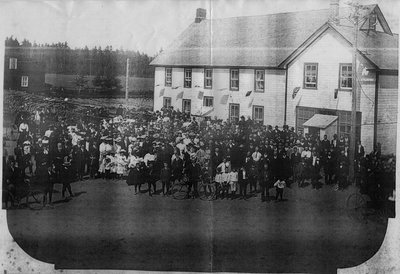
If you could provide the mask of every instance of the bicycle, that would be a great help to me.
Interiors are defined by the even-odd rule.
[[[378,191],[374,196],[372,201],[366,198],[368,195],[355,192],[355,193],[350,194],[346,201],[347,213],[349,217],[358,221],[367,222],[370,220],[374,220],[380,222],[385,222],[389,218],[394,217],[394,202],[390,201],[387,196],[382,191]]]
[[[365,221],[367,216],[367,202],[365,198],[361,194],[357,193],[353,193],[351,194],[350,194],[346,201],[346,203],[347,213],[350,218],[359,221]]]
[[[168,192],[173,198],[178,200],[182,200],[188,197],[189,193],[188,195],[189,182],[187,176],[184,175],[181,179],[177,179],[173,181]]]
[[[202,177],[201,175],[200,181],[198,185],[198,191],[199,197],[201,200],[210,201],[215,199],[217,191],[216,183],[214,181],[210,180],[209,176],[205,175],[203,175]]]
[[[5,208],[7,208],[8,201],[12,201],[16,206],[18,208],[22,208],[24,203],[22,202],[25,197],[25,206],[33,210],[41,210],[44,206],[45,186],[37,183],[32,183],[29,178],[25,178],[23,184],[15,186],[15,191],[14,193],[8,189],[3,189],[3,202],[5,202]]]

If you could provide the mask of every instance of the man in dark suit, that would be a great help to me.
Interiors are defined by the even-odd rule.
[[[357,143],[355,155],[356,160],[358,160],[362,158],[363,156],[364,158],[365,151],[363,146],[362,146],[360,141],[357,141]]]
[[[222,153],[220,152],[218,147],[215,147],[214,152],[213,152],[211,157],[212,169],[212,176],[215,176],[216,169],[218,165],[222,163],[223,157]]]
[[[189,179],[188,195],[191,191],[193,187],[193,197],[198,197],[198,190],[197,192],[198,187],[198,183],[200,179],[201,172],[201,168],[197,161],[196,161],[195,157],[191,157],[189,165],[187,169],[187,172]]]
[[[79,180],[82,180],[85,172],[85,168],[88,157],[88,151],[85,149],[84,144],[80,144],[79,148],[76,151],[74,157],[75,155],[76,161],[76,170],[78,177]]]
[[[330,151],[327,154],[326,158],[324,159],[325,161],[324,166],[325,184],[329,184],[333,183],[333,177],[336,173],[337,163],[337,161],[333,156]]]
[[[313,154],[311,158],[311,179],[312,177],[311,183],[313,188],[317,188],[318,180],[319,182],[320,170],[320,159],[315,151],[311,154]]]
[[[270,161],[270,171],[271,179],[274,181],[276,181],[279,175],[280,168],[280,161],[278,156],[277,151],[274,151],[274,154]]]
[[[175,153],[172,157],[171,161],[171,165],[172,181],[179,180],[182,178],[183,166],[183,160],[180,156],[180,153],[178,149],[175,149]]]
[[[322,151],[325,151],[330,149],[330,145],[331,145],[329,140],[327,139],[327,135],[324,135],[324,139],[321,141],[321,145]]]

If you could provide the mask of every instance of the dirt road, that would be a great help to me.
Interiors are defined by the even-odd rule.
[[[73,189],[78,196],[67,202],[62,202],[60,193],[55,193],[55,208],[36,211],[25,209],[8,210],[7,215],[9,229],[17,243],[28,253],[39,260],[54,263],[56,268],[103,269],[124,269],[178,271],[226,271],[249,272],[335,272],[337,267],[348,267],[360,264],[369,258],[378,250],[385,235],[386,225],[374,222],[360,223],[349,218],[346,213],[345,202],[349,194],[355,190],[351,187],[343,192],[334,191],[329,185],[315,191],[309,187],[300,189],[295,186],[284,191],[287,201],[279,202],[261,203],[259,197],[247,200],[220,200],[209,202],[198,200],[189,200],[179,201],[157,195],[150,197],[145,193],[137,195],[122,181],[109,181],[99,179],[73,183]],[[56,185],[56,189],[60,191],[62,185]],[[271,196],[276,192],[271,188]]]

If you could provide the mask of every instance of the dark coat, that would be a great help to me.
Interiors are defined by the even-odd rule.
[[[131,168],[129,172],[126,183],[129,185],[140,185],[144,182],[143,181],[142,175],[140,170],[136,168]]]
[[[172,176],[175,178],[173,179],[178,179],[182,177],[183,165],[184,164],[182,159],[179,157],[177,158],[175,158],[171,163],[171,168]]]
[[[161,168],[160,175],[160,180],[163,182],[167,182],[171,180],[171,171],[168,167],[167,169],[163,168],[162,170]]]

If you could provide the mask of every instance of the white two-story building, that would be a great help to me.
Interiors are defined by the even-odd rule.
[[[354,84],[358,85],[357,104],[357,134],[367,151],[371,151],[376,143],[381,143],[383,153],[394,153],[396,140],[398,77],[398,34],[393,34],[381,11],[377,5],[363,6],[358,33],[357,80],[355,84],[352,80],[352,66],[354,27],[347,19],[352,11],[350,8],[339,7],[338,1],[332,1],[329,9],[209,20],[204,9],[198,9],[195,20],[176,40],[151,63],[155,69],[154,109],[158,110],[165,106],[170,106],[195,115],[215,117],[222,119],[237,119],[241,116],[249,117],[266,125],[279,126],[286,124],[300,132],[318,130],[329,135],[349,135],[351,127],[352,88]]]

